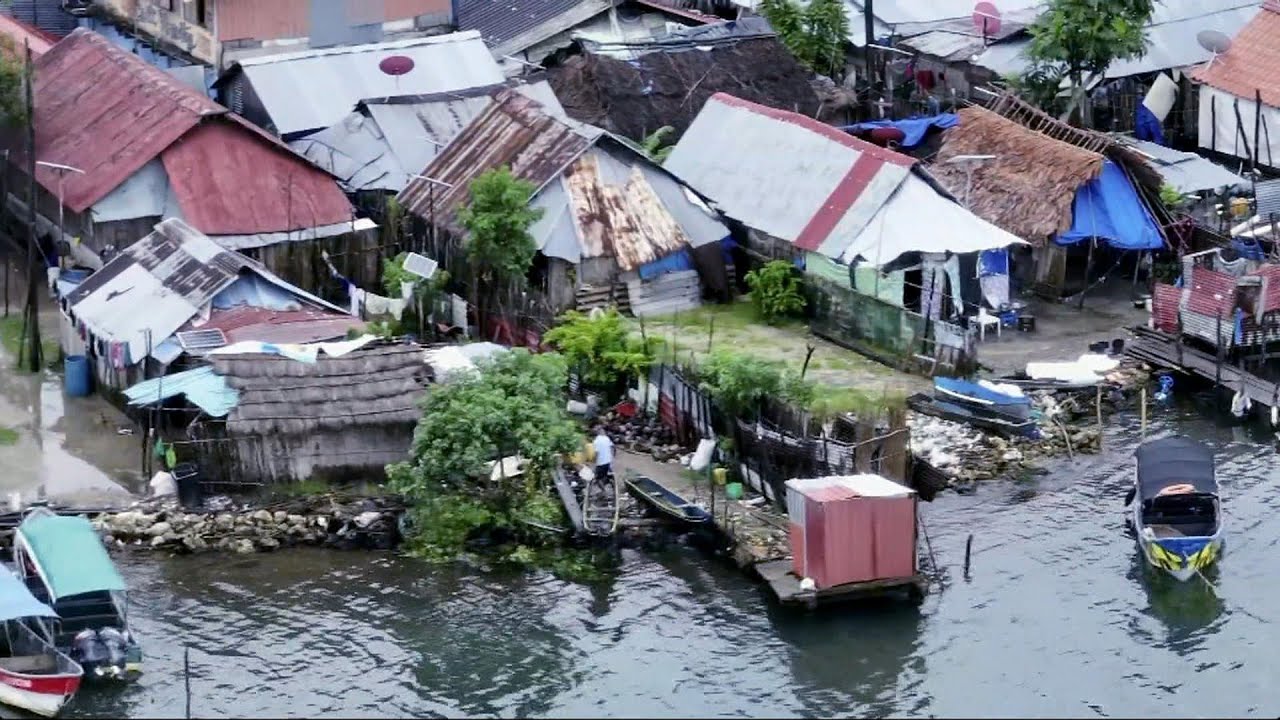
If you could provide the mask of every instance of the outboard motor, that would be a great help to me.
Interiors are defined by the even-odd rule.
[[[125,667],[125,637],[121,632],[113,628],[105,628],[100,630],[86,629],[80,632],[74,637],[72,645],[72,656],[84,669],[87,674],[94,678],[118,677],[123,674]]]

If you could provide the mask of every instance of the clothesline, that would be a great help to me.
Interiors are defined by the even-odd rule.
[[[332,277],[344,285],[347,291],[350,304],[350,315],[360,317],[362,307],[367,315],[391,315],[398,322],[411,301],[416,281],[406,281],[401,283],[402,296],[398,298],[382,296],[360,288],[353,282],[341,274],[332,263],[327,252],[322,250],[322,258]]]

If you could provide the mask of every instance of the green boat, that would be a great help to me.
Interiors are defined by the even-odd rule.
[[[23,519],[14,536],[14,560],[16,572],[37,599],[49,605],[58,615],[54,645],[84,667],[85,679],[134,679],[141,671],[141,649],[129,628],[128,619],[127,586],[117,571],[96,532],[86,518],[60,516],[45,508],[36,508]]]

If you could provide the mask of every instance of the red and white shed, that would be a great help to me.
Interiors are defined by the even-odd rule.
[[[917,571],[917,497],[915,491],[877,475],[861,474],[807,479],[793,479],[786,483],[794,573],[799,577],[812,579],[818,589],[851,583],[914,576]]]

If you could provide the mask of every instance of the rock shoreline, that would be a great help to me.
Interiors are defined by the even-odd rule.
[[[339,549],[393,549],[401,540],[400,520],[405,506],[399,499],[385,497],[348,499],[325,495],[254,508],[249,506],[229,507],[227,502],[222,509],[190,510],[179,507],[175,501],[143,501],[126,510],[101,514],[92,521],[108,548],[157,550],[185,554],[219,551],[246,554],[271,551],[282,548],[306,546]]]

